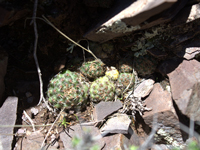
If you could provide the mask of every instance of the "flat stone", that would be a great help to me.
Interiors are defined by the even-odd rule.
[[[67,135],[65,132],[60,133],[60,138],[64,145],[64,148],[68,150],[72,150],[74,149],[72,145],[72,138],[77,137],[83,140],[84,139],[87,137],[85,135],[89,134],[93,137],[100,136],[101,138],[101,135],[98,129],[99,128],[97,128],[93,126],[80,126],[78,123],[77,125],[71,126]],[[96,142],[92,143],[92,145],[91,146],[96,144],[100,146],[100,150],[105,144],[105,142],[101,140],[97,140]]]
[[[134,97],[143,98],[149,95],[150,91],[151,92],[153,88],[153,86],[155,82],[153,79],[149,79],[145,80],[140,84],[139,85],[134,91]]]
[[[123,36],[127,33],[131,33],[132,32],[140,29],[141,27],[138,25],[140,24],[151,17],[157,14],[158,14],[172,6],[178,0],[144,0],[136,1],[132,2],[132,1],[127,0],[125,1],[117,1],[111,10],[106,17],[107,18],[102,18],[102,19],[94,28],[87,32],[84,36],[88,39],[92,41],[100,42],[104,42],[114,38],[116,37]]]
[[[187,107],[185,111],[185,114],[189,117],[193,117],[195,121],[200,121],[200,82],[197,83],[196,82],[192,88],[191,87],[191,92],[188,103],[187,102]],[[186,90],[185,92],[187,92]]]
[[[98,129],[98,128],[91,126],[82,126],[82,128],[81,129],[80,125],[75,125],[70,127],[69,132],[68,131],[69,136],[64,132],[61,133],[60,136],[61,141],[63,141],[64,147],[65,149],[70,150],[74,150],[74,148],[72,146],[72,138],[76,136],[80,138],[81,139],[83,139],[83,132],[84,132],[91,135],[94,139],[94,137],[100,137],[93,143],[91,144],[96,145],[98,145],[100,149],[104,150],[119,149],[124,149],[124,145],[126,145],[128,147],[132,145],[139,146],[143,142],[145,137],[139,137],[136,132],[135,132],[131,126],[129,126],[128,133],[126,134],[113,134],[105,135],[103,138],[101,135]],[[84,147],[80,148],[83,149],[83,148]]]
[[[194,4],[196,5],[192,5],[190,11],[190,13],[187,19],[186,23],[188,23],[195,20],[200,18],[200,13],[199,8],[200,10],[200,4]]]
[[[0,125],[8,125],[13,127],[8,127],[0,128],[0,149],[5,150],[3,149],[10,150],[11,150],[12,146],[13,136],[13,131],[16,120],[17,106],[18,102],[18,98],[16,97],[8,97],[5,101],[3,105],[0,109]]]
[[[106,133],[115,133],[128,134],[129,124],[130,126],[131,121],[129,117],[125,114],[121,114],[117,113],[118,114],[115,114],[108,119],[100,130],[102,135],[104,135]]]
[[[145,103],[147,107],[151,107],[152,109],[152,111],[148,111],[144,112],[144,117],[143,115],[144,121],[145,123],[151,127],[153,126],[153,122],[156,121],[159,129],[168,134],[172,138],[180,144],[183,142],[182,137],[180,130],[179,121],[178,117],[173,106],[173,102],[171,98],[171,94],[167,91],[164,91],[159,83],[156,83],[150,95],[145,99]],[[153,119],[154,115],[156,117],[157,115],[157,121]]]
[[[189,117],[193,111],[196,113],[195,116],[198,115],[200,116],[200,113],[198,108],[196,108],[196,105],[199,105],[198,92],[198,90],[196,89],[199,85],[198,86],[198,82],[200,82],[200,64],[198,61],[194,60],[186,61],[188,60],[183,60],[183,62],[173,71],[167,74],[169,78],[173,98],[181,112]],[[194,118],[195,121],[200,121],[200,118],[198,117]],[[197,95],[196,98],[192,95]]]
[[[94,107],[93,111],[93,115],[94,121],[98,121],[97,122],[104,120],[104,118],[105,118],[111,114],[115,112],[121,108],[123,107],[121,106],[123,106],[121,101],[119,100],[118,100],[114,102],[103,102],[103,101],[99,103]]]
[[[188,47],[190,48],[186,48],[185,51],[185,55],[183,57],[188,60],[193,59],[196,55],[200,53],[200,47]]]
[[[157,15],[152,17],[145,21],[145,23],[142,23],[141,28],[141,30],[147,29],[156,25],[162,24],[164,23],[171,22],[169,23],[173,22],[174,19],[176,23],[177,23],[180,17],[180,14],[184,12],[178,13],[184,8],[184,6],[187,4],[188,0],[181,0],[183,1],[178,1],[172,6],[168,9]],[[189,12],[183,14],[185,14],[185,16],[188,16]]]
[[[188,5],[181,9],[179,13],[174,17],[173,21],[170,22],[171,26],[176,26],[187,23],[197,20],[199,17],[200,19],[200,14],[198,10],[199,8],[199,4],[193,4],[195,5],[190,4],[192,5]]]
[[[178,57],[182,57],[188,60],[190,60],[194,58],[195,58],[196,55],[200,53],[200,45],[199,41],[200,39],[198,36],[196,39],[195,37],[192,41],[188,41],[180,45],[179,45],[175,48],[173,49],[176,49],[175,53]]]
[[[145,139],[143,137],[139,137],[130,125],[128,132],[128,134],[112,134],[108,136],[102,137],[104,138],[100,139],[105,141],[105,148],[104,146],[103,150],[120,150],[125,149],[125,146],[129,147],[133,145],[138,146],[142,144],[142,141],[143,143]]]
[[[26,150],[37,150],[41,149],[41,146],[44,139],[44,135],[39,131],[35,131],[37,132],[27,132],[29,133],[25,136],[27,137],[22,139],[24,140],[21,139],[17,142],[16,147],[17,150],[19,149]]]

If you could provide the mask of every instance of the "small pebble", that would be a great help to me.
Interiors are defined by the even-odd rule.
[[[23,129],[18,129],[17,134],[17,136],[22,136],[26,134],[26,129],[25,129],[21,128]]]
[[[39,110],[35,108],[31,108],[31,113],[35,115],[37,115],[39,111],[37,111]]]

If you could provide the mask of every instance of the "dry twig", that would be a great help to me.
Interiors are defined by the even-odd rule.
[[[62,32],[57,28],[43,15],[43,17],[45,20],[45,22],[51,26],[58,32],[67,39],[73,43],[81,48],[89,53],[96,59],[98,59],[90,50],[85,48],[76,42],[74,41]]]
[[[25,110],[23,112],[26,117],[30,122],[33,128],[34,133],[35,131],[35,126],[33,121],[28,115]]]
[[[31,23],[33,23],[34,29],[35,38],[34,45],[34,49],[33,54],[37,69],[39,79],[40,85],[40,99],[38,105],[40,104],[42,100],[43,100],[43,101],[46,105],[49,110],[52,110],[49,106],[47,102],[45,100],[43,93],[43,85],[42,76],[38,61],[36,53],[37,53],[37,49],[38,37],[37,25],[36,20],[36,16],[37,10],[38,0],[35,0],[33,12],[33,15]]]
[[[51,126],[45,138],[42,143],[41,148],[43,147],[46,140],[48,136],[54,125],[57,121],[59,118],[61,114],[64,110],[64,107],[60,112],[59,114]]]

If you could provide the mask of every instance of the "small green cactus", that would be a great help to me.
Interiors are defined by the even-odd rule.
[[[127,89],[132,89],[134,87],[135,77],[132,73],[120,73],[120,74],[117,81],[118,86],[123,90],[127,88],[128,85],[130,87]]]
[[[94,102],[106,101],[110,101],[114,99],[114,95],[115,87],[113,82],[106,76],[102,77],[101,77],[96,80],[91,84],[90,91],[90,99]]]
[[[105,71],[104,67],[104,63],[99,59],[97,59],[93,61],[84,62],[80,68],[81,73],[87,77],[90,78],[96,78],[104,75]]]
[[[153,57],[149,55],[147,55],[143,56],[135,57],[134,62],[134,68],[136,72],[137,72],[139,76],[144,77],[152,74],[152,72],[153,74],[156,68],[158,63],[156,59]]]
[[[119,71],[125,73],[129,73],[133,72],[133,60],[132,60],[128,58],[120,60],[119,65]]]
[[[73,107],[80,107],[88,97],[88,93],[89,85],[81,75],[75,72],[72,72],[68,70],[67,70],[57,74],[50,82],[48,88],[47,94],[49,102],[56,108],[64,108],[69,109]]]

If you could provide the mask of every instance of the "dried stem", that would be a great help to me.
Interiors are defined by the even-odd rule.
[[[57,28],[44,16],[43,17],[47,23],[51,26],[58,32],[63,36],[70,41],[84,50],[88,52],[96,59],[98,59],[91,51],[85,48],[76,42],[74,41],[62,32]]]
[[[36,20],[36,16],[37,10],[38,0],[35,0],[33,12],[32,22],[30,23],[33,23],[34,29],[35,38],[34,45],[34,49],[33,54],[37,70],[40,84],[40,99],[38,105],[40,104],[42,100],[43,100],[49,110],[53,110],[48,106],[48,104],[45,100],[43,93],[43,85],[42,76],[38,61],[37,56],[36,52],[37,54],[38,35]]]
[[[59,114],[53,123],[48,132],[45,138],[42,143],[41,148],[43,147],[46,140],[54,125],[57,121],[59,118],[61,114],[64,110],[64,107],[60,112]]]
[[[23,112],[26,117],[30,122],[33,128],[34,133],[35,131],[35,126],[33,121],[26,112],[25,109]]]

